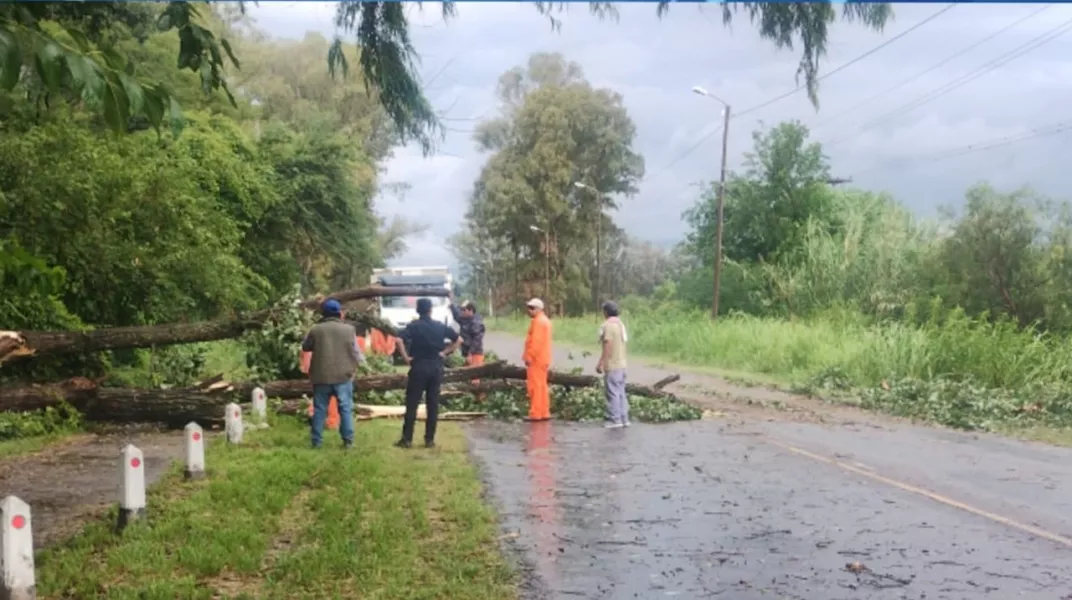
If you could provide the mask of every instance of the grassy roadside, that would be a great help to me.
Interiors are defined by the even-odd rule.
[[[111,532],[115,512],[63,545],[38,554],[38,598],[172,599],[177,598],[347,598],[393,599],[442,598],[505,599],[517,597],[512,571],[498,551],[498,528],[492,512],[482,501],[480,483],[467,457],[465,440],[459,429],[447,423],[441,428],[439,449],[403,451],[391,447],[399,425],[394,422],[359,423],[353,452],[345,453],[330,439],[324,451],[306,449],[307,427],[290,418],[278,421],[271,430],[252,432],[240,448],[218,443],[207,449],[208,480],[191,483],[182,482],[179,466],[150,492],[148,521],[130,528],[119,538]]]
[[[768,385],[789,389],[794,383],[792,378],[782,373],[765,373],[738,368],[730,368],[695,360],[690,361],[688,357],[678,353],[661,352],[637,343],[632,321],[629,321],[630,349],[630,356],[642,359],[647,364],[656,368],[686,370],[696,373],[716,376],[728,380],[751,386]],[[554,341],[561,346],[568,346],[581,352],[586,351],[596,354],[599,350],[599,344],[596,338],[596,332],[601,322],[593,317],[584,318],[554,318]],[[527,318],[498,318],[486,320],[489,329],[521,337],[526,335],[529,323]]]
[[[840,403],[965,430],[982,430],[1072,446],[1072,340],[1020,330],[1010,323],[985,323],[954,312],[916,327],[900,323],[870,323],[858,314],[842,313],[795,321],[734,315],[712,323],[704,314],[668,307],[658,310],[642,301],[626,303],[624,317],[629,328],[631,351],[637,356],[718,375],[747,384],[773,384],[791,391],[813,393]],[[598,322],[593,316],[553,319],[555,341],[595,351]],[[528,325],[525,320],[499,319],[489,322],[490,328],[522,335]]]

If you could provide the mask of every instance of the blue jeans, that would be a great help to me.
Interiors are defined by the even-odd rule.
[[[340,418],[339,432],[344,444],[352,444],[354,436],[353,409],[353,381],[337,384],[314,384],[313,389],[313,396],[314,412],[311,424],[311,438],[312,446],[317,448],[321,446],[324,427],[328,412],[331,396],[334,395],[337,399]]]

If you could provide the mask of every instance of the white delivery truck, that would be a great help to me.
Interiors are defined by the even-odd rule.
[[[393,267],[374,269],[371,279],[371,284],[386,287],[407,287],[453,289],[453,278],[448,267]],[[417,318],[416,309],[417,296],[406,296],[402,297],[380,297],[379,302],[380,317],[400,329]],[[448,325],[457,331],[459,326],[453,321],[449,298],[428,296],[432,303],[432,318]]]

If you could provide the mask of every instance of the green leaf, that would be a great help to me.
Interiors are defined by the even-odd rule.
[[[11,90],[19,80],[22,65],[20,51],[15,36],[11,31],[0,28],[0,89],[7,90]]]
[[[107,66],[116,71],[123,71],[127,63],[127,61],[118,53],[114,47],[107,46],[99,49],[104,58]]]
[[[105,121],[110,128],[117,133],[122,133],[125,127],[125,122],[121,114],[120,102],[116,96],[116,89],[112,86],[110,82],[105,82],[103,89],[103,94],[101,98]]]
[[[348,61],[345,55],[343,43],[340,37],[336,37],[333,41],[329,49],[328,56],[328,61],[329,73],[333,79],[337,74],[340,70],[343,77],[347,77],[349,73],[349,66]]]
[[[52,93],[58,92],[63,74],[63,55],[62,50],[56,42],[48,40],[39,46],[36,57],[37,70],[39,76]]]
[[[142,87],[136,80],[124,73],[119,73],[118,77],[126,97],[130,115],[141,114],[144,106],[144,92]]]
[[[159,90],[154,87],[148,87],[143,89],[144,114],[148,119],[150,123],[158,132],[163,119],[164,111],[164,98]]]
[[[88,54],[92,49],[92,46],[84,34],[80,30],[73,28],[65,29],[66,33],[70,36],[81,51]]]
[[[232,106],[237,108],[238,105],[226,82],[221,81],[220,86],[224,92],[229,101]]]
[[[228,40],[224,38],[220,38],[220,43],[227,55],[232,62],[236,68],[241,68],[239,61],[236,57]]]
[[[180,104],[174,96],[168,94],[170,124],[173,135],[177,136],[180,135],[184,125],[184,120],[182,110]]]
[[[83,99],[91,101],[100,99],[102,95],[101,86],[103,82],[98,65],[84,56],[73,55],[67,57],[67,66],[70,73],[73,86],[80,91]]]

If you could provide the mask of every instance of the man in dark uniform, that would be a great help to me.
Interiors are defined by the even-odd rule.
[[[395,445],[401,448],[411,448],[418,407],[424,394],[426,405],[425,447],[433,448],[438,416],[438,404],[444,368],[444,358],[457,349],[462,340],[452,328],[431,318],[432,304],[428,298],[420,298],[417,302],[418,319],[408,324],[399,336],[401,343],[399,347],[404,360],[410,365],[406,390],[406,408],[401,439]]]

